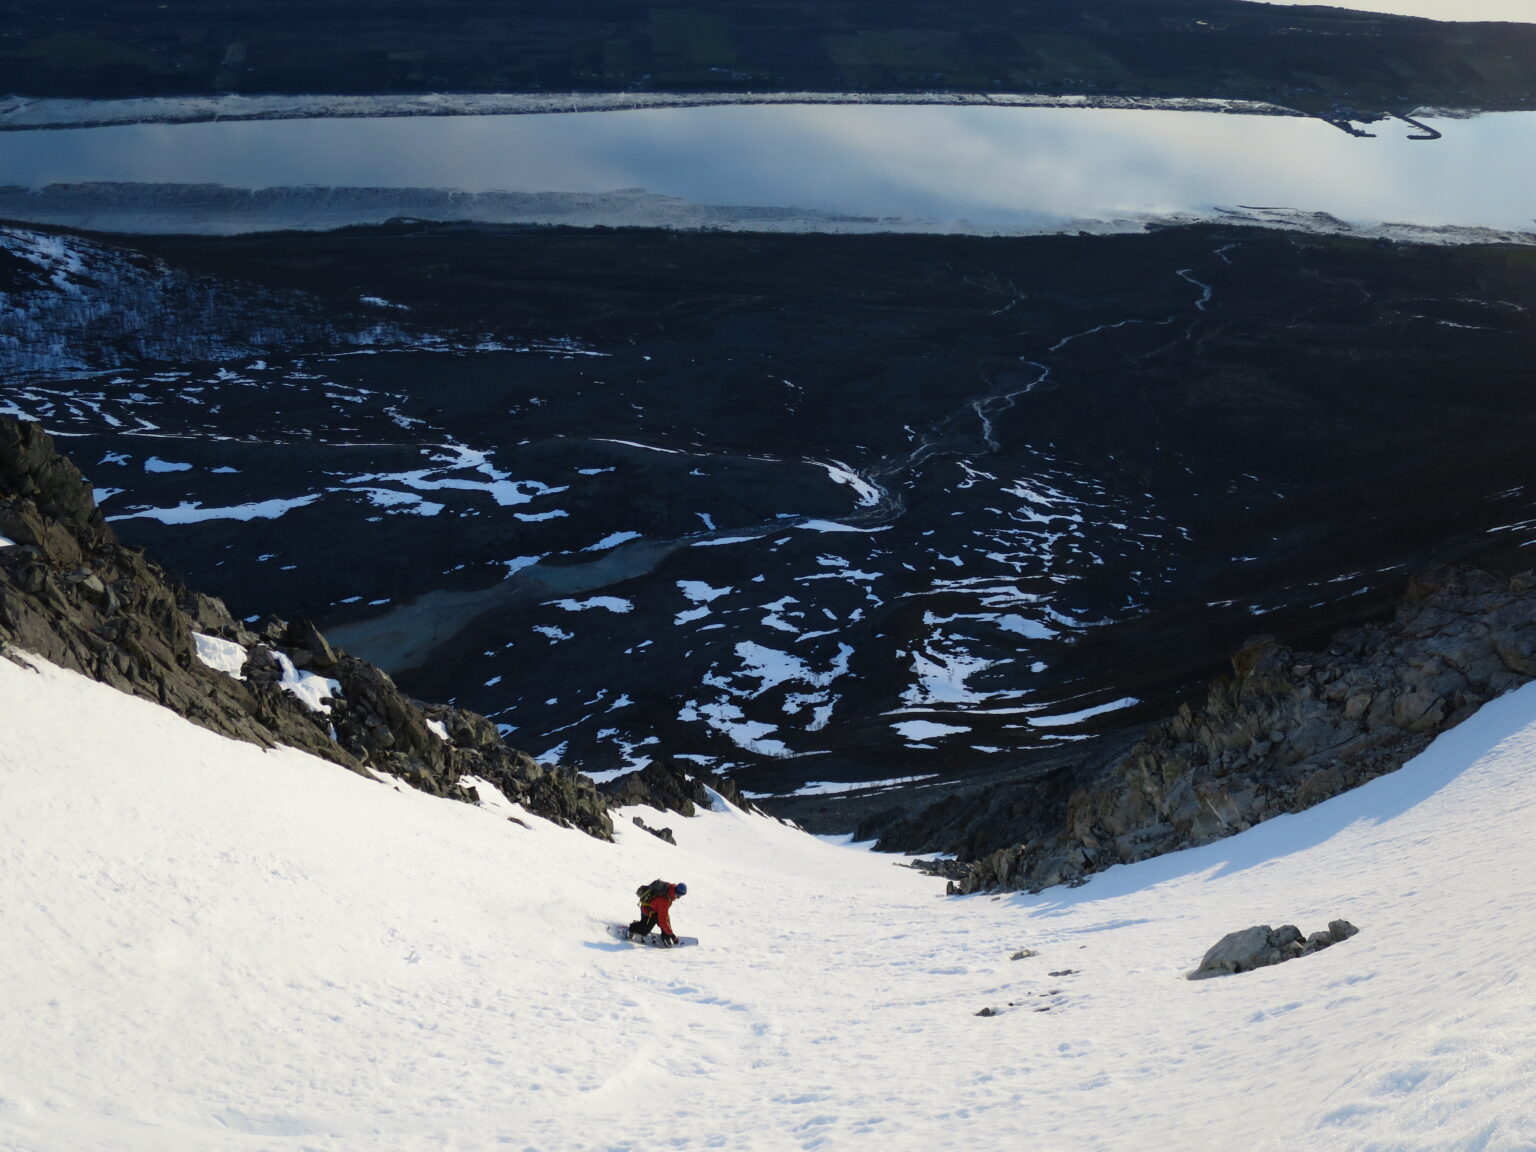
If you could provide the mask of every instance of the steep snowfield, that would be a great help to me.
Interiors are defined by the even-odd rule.
[[[1108,872],[1078,890],[945,901],[935,880],[734,810],[675,819],[676,849],[626,824],[618,844],[368,781],[294,752],[265,753],[192,727],[167,711],[46,665],[32,673],[0,659],[0,1149],[32,1151],[512,1149],[516,1152],[638,1152],[657,1148],[913,1150],[1314,1148],[1515,1150],[1536,1147],[1536,1001],[1526,967],[1535,950],[1536,685],[1496,701],[1401,772],[1314,809],[1216,845]],[[1315,930],[1342,915],[1362,934],[1321,954],[1257,972],[1192,984],[1180,978],[1221,934],[1262,921]],[[704,946],[670,953],[611,941],[604,923],[629,916],[633,886],[656,875],[690,882],[676,920]]]

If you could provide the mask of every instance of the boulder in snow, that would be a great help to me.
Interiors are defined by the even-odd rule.
[[[1330,922],[1328,930],[1306,937],[1293,925],[1283,925],[1277,929],[1262,925],[1231,933],[1224,937],[1206,953],[1197,969],[1186,976],[1192,980],[1247,971],[1284,962],[1322,949],[1358,933],[1358,929],[1344,919]]]

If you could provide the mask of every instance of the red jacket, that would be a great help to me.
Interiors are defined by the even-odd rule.
[[[669,909],[676,898],[675,885],[669,884],[664,894],[643,902],[641,906],[643,911],[653,912],[657,919],[657,924],[662,933],[669,935],[675,935],[670,922]]]

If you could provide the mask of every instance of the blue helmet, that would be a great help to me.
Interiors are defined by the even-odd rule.
[[[676,896],[683,896],[687,894],[688,889],[686,883],[677,883],[674,890]]]

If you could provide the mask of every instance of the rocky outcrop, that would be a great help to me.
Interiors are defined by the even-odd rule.
[[[614,807],[644,805],[663,811],[675,812],[685,817],[693,817],[700,806],[708,809],[710,802],[704,784],[667,761],[656,760],[636,771],[624,774],[597,785]]]
[[[205,667],[196,657],[190,620],[180,609],[181,590],[138,551],[120,545],[102,518],[78,470],[55,452],[51,440],[35,425],[0,418],[0,534],[14,543],[0,550],[0,646],[18,648],[174,710],[206,728],[268,747],[281,743],[319,754],[359,771],[362,764],[330,740],[322,724],[277,687],[239,681]]]
[[[1330,922],[1327,930],[1315,932],[1305,938],[1295,925],[1284,925],[1277,929],[1261,925],[1228,934],[1208,951],[1197,968],[1186,976],[1189,981],[1248,971],[1308,955],[1358,934],[1359,929],[1343,919]]]
[[[710,809],[709,789],[717,792],[734,806],[750,812],[762,811],[742,794],[731,779],[694,767],[686,771],[673,761],[655,760],[640,769],[597,785],[614,807],[644,805],[663,811],[675,812],[685,817],[693,817],[699,808]]]
[[[612,839],[612,822],[608,812],[609,805],[590,779],[564,766],[543,764],[504,743],[495,724],[475,712],[444,705],[419,705],[419,715],[441,726],[448,735],[434,747],[428,745],[426,754],[443,756],[441,771],[457,779],[468,775],[492,784],[510,800],[525,807],[528,811],[603,839]],[[343,657],[334,673],[340,678],[344,690],[358,682],[352,676],[353,669],[364,669],[376,692],[385,696],[392,694],[407,707],[418,707],[404,697],[385,674],[363,661]]]
[[[676,846],[675,836],[670,828],[660,828],[649,826],[640,816],[634,816],[632,820],[634,825],[669,844]]]
[[[743,811],[765,816],[772,816],[745,795],[733,779],[718,774],[705,772],[702,777],[709,787],[718,793],[734,807]]]
[[[270,617],[248,629],[215,598],[186,590],[137,550],[120,545],[99,512],[78,469],[57,453],[50,438],[36,425],[0,417],[0,537],[11,543],[0,548],[0,650],[21,650],[170,708],[205,728],[266,747],[287,744],[366,775],[387,774],[435,795],[472,799],[460,780],[471,776],[488,783],[531,812],[606,839],[613,833],[606,802],[589,780],[568,769],[542,765],[503,743],[494,725],[473,713],[411,702],[378,668],[334,650],[309,622],[292,624]],[[336,682],[327,706],[311,707],[289,690],[301,669]],[[194,632],[229,642],[230,668],[217,671],[199,658]]]
[[[1029,838],[976,860],[949,887],[953,894],[998,887],[1033,890],[1081,880],[1101,869],[1216,840],[1283,813],[1298,812],[1399,766],[1484,703],[1536,676],[1536,574],[1504,578],[1477,571],[1440,569],[1415,579],[1393,621],[1340,632],[1323,652],[1297,653],[1267,637],[1253,640],[1232,658],[1233,675],[1212,685],[1203,708],[1182,707],[1174,718],[1153,728],[1085,785],[1066,790],[1059,781],[1044,781],[1014,799],[1015,810],[1028,812]]]

